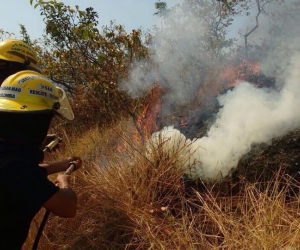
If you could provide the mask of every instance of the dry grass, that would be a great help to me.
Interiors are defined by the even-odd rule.
[[[39,245],[39,249],[67,249],[78,250],[99,249],[103,250],[124,249],[232,249],[300,249],[300,215],[299,200],[297,196],[291,196],[290,187],[291,180],[280,172],[266,183],[241,181],[238,183],[240,191],[234,194],[228,192],[228,185],[220,183],[216,184],[188,183],[182,178],[182,172],[179,168],[175,168],[177,157],[175,151],[173,156],[164,157],[161,153],[150,159],[146,157],[145,149],[133,135],[132,126],[127,121],[106,131],[91,129],[81,138],[64,136],[64,145],[55,153],[47,158],[54,157],[60,158],[72,154],[81,155],[84,161],[83,169],[73,174],[73,186],[78,195],[79,202],[78,215],[73,219],[62,219],[51,215],[45,229]],[[40,213],[33,222],[31,232],[23,249],[30,249],[35,236],[35,231],[44,213]]]

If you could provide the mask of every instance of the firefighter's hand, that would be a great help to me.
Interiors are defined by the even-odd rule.
[[[73,163],[75,164],[75,168],[72,170],[75,171],[80,168],[81,168],[82,164],[82,161],[80,157],[76,156],[71,156],[63,160],[50,163],[40,163],[39,166],[45,168],[47,172],[47,175],[50,175],[55,173],[64,172],[69,168],[71,163]]]

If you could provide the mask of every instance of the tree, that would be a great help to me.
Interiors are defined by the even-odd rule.
[[[134,108],[137,104],[130,104],[132,100],[123,91],[119,90],[118,85],[122,80],[126,79],[130,65],[135,61],[148,56],[147,49],[142,40],[143,33],[139,30],[134,30],[130,33],[126,32],[123,26],[117,25],[113,22],[106,26],[102,26],[102,30],[98,28],[98,15],[91,6],[83,11],[76,5],[74,9],[59,2],[55,1],[47,1],[37,0],[34,7],[39,7],[46,26],[46,33],[40,41],[39,50],[41,60],[41,64],[44,74],[50,77],[59,84],[63,85],[69,92],[74,94],[76,90],[76,97],[72,100],[81,99],[74,105],[81,106],[79,102],[93,100],[98,102],[93,105],[86,105],[90,108],[94,106],[90,111],[83,113],[90,116],[102,116],[103,119],[112,120],[118,117],[125,113],[130,114],[134,113]],[[84,93],[90,97],[79,98]]]
[[[190,24],[198,23],[199,30],[197,39],[201,44],[197,47],[202,47],[202,49],[206,50],[218,57],[219,52],[230,45],[232,41],[226,38],[226,29],[231,25],[233,20],[232,16],[236,14],[232,6],[231,10],[226,9],[219,1],[197,0],[184,0],[182,4],[174,6],[174,7],[168,10],[166,2],[158,2],[154,5],[158,11],[154,14],[160,15],[165,21],[165,27],[176,27],[176,25],[180,25],[180,27],[189,27]],[[196,35],[197,30],[190,30]],[[168,14],[172,11],[172,15]]]
[[[0,28],[0,40],[8,39],[14,37],[14,33],[9,32],[4,30]]]
[[[214,104],[210,101],[220,92],[219,77],[220,73],[231,57],[230,51],[233,40],[227,37],[227,28],[233,23],[232,15],[235,15],[235,10],[226,8],[221,2],[214,0],[185,0],[180,4],[168,9],[166,2],[157,2],[155,6],[157,10],[156,14],[162,19],[161,26],[157,27],[153,40],[151,51],[153,60],[159,65],[157,76],[159,84],[163,86],[164,109],[167,117],[178,117],[187,116],[192,113],[196,115],[200,114],[199,108],[202,112],[211,109]]]
[[[298,14],[300,10],[299,1],[295,0],[288,1],[280,0],[248,0],[240,2],[236,6],[239,10],[240,16],[252,16],[247,24],[249,30],[246,30],[244,26],[240,32],[241,37],[244,39],[244,46],[239,49],[244,52],[242,59],[259,61],[264,64],[264,70],[273,75],[277,71],[280,66],[279,65],[288,54],[293,55],[298,49],[294,41],[298,39],[300,19]],[[278,53],[282,53],[281,56],[277,56]]]

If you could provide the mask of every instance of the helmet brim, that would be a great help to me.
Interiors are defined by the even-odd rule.
[[[28,112],[33,111],[50,110],[54,111],[54,112],[63,117],[69,120],[73,120],[74,118],[74,114],[71,109],[69,105],[63,105],[67,103],[61,103],[60,109],[56,110],[51,109],[46,106],[25,102],[18,102],[11,100],[4,99],[0,99],[0,112],[3,111],[7,112],[8,110],[11,112]]]
[[[9,110],[13,112],[14,111],[26,111],[24,112],[33,111],[47,110],[52,110],[47,107],[42,105],[25,102],[19,102],[12,100],[4,99],[0,99],[0,111],[2,110],[6,111]]]

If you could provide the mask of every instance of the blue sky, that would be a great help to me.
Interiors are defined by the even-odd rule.
[[[139,28],[146,30],[152,27],[159,22],[158,17],[153,15],[156,11],[154,5],[159,0],[58,0],[58,2],[62,2],[66,5],[73,7],[77,4],[83,10],[87,7],[93,7],[94,9],[99,15],[99,26],[109,24],[110,20],[115,20],[117,24],[124,25],[128,31]],[[1,1],[0,16],[0,28],[5,31],[12,32],[18,37],[20,29],[19,24],[24,24],[29,34],[32,38],[39,38],[43,32],[44,24],[38,8],[34,9],[34,7],[30,5],[30,0],[14,0],[10,1]],[[168,7],[171,7],[178,3],[180,3],[184,0],[166,0]]]

